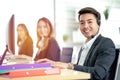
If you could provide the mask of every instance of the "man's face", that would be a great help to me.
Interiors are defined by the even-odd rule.
[[[91,36],[96,35],[98,33],[99,29],[99,24],[98,26],[96,18],[93,14],[89,13],[84,14],[80,15],[80,21],[79,19],[80,23],[80,30],[85,37],[89,40],[91,39]]]

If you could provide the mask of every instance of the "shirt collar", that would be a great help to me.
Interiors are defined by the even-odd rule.
[[[81,47],[84,48],[90,48],[91,47],[93,43],[100,34],[99,32],[96,36],[86,43],[84,42],[83,46]]]

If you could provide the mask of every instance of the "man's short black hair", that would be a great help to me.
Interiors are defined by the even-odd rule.
[[[101,16],[99,12],[93,8],[89,7],[84,7],[86,8],[82,8],[78,13],[79,14],[78,17],[79,21],[80,19],[80,15],[88,13],[90,13],[94,15],[95,15],[97,22],[97,23],[100,27],[101,21]]]

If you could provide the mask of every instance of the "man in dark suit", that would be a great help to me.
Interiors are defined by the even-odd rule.
[[[44,61],[48,61],[52,63],[56,68],[56,66],[58,67],[72,69],[85,72],[91,73],[91,80],[110,80],[109,77],[109,76],[111,69],[111,65],[112,65],[115,58],[115,46],[113,42],[110,38],[104,37],[99,33],[99,30],[101,21],[101,17],[99,12],[93,8],[89,7],[86,7],[82,9],[78,12],[79,14],[78,18],[79,20],[80,26],[80,30],[82,34],[86,37],[86,40],[81,49],[81,52],[79,53],[78,60],[76,64],[66,63],[60,62],[56,62],[46,59],[45,58]],[[41,61],[37,61],[39,62],[43,61],[43,60],[39,60]]]

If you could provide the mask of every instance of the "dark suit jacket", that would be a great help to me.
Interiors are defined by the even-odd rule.
[[[48,47],[44,50],[37,54],[34,60],[36,60],[46,58],[56,61],[59,61],[60,59],[60,50],[59,46],[57,42],[54,38],[51,38],[48,44]]]
[[[105,38],[104,36],[104,40],[100,46],[95,50],[96,47],[100,41],[103,36],[99,35],[94,42],[89,51],[84,64],[83,66],[75,64],[74,67],[74,69],[80,71],[87,72],[91,73],[91,80],[110,80],[109,77],[110,72],[110,68],[115,58],[115,46],[112,40],[108,38]]]

